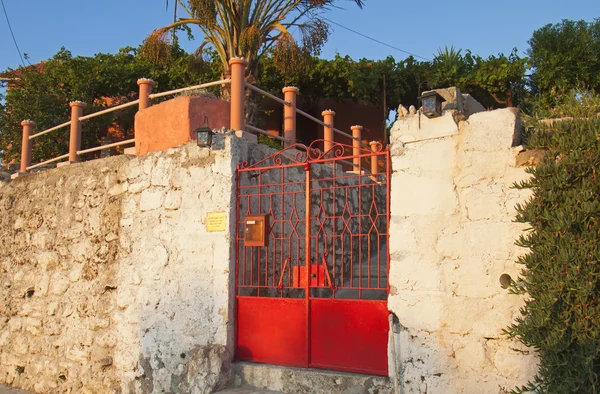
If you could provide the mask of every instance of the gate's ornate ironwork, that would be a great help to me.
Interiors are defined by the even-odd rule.
[[[254,163],[242,162],[238,168],[236,255],[236,292],[238,304],[237,335],[237,357],[241,359],[301,366],[312,366],[387,375],[387,308],[389,257],[388,235],[389,219],[389,153],[379,145],[373,150],[361,149],[358,155],[351,155],[352,147],[337,143],[326,152],[319,148],[323,141],[315,141],[309,146],[296,144]],[[248,224],[245,217],[268,216],[267,247],[253,247],[245,245],[245,236]],[[354,170],[357,159],[363,164],[375,160],[383,170],[375,173]],[[327,327],[338,326],[341,332],[332,333]],[[332,359],[331,352],[338,352]]]

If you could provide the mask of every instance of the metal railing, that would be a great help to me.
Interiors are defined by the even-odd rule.
[[[71,120],[37,133],[33,135],[34,122],[30,120],[22,121],[23,132],[20,173],[24,173],[39,167],[66,159],[66,163],[75,163],[81,161],[80,155],[125,145],[135,144],[135,138],[103,145],[82,150],[81,146],[82,122],[97,117],[137,105],[139,110],[149,107],[152,99],[163,97],[189,91],[230,83],[231,79],[225,79],[188,87],[152,94],[152,89],[155,83],[149,79],[142,78],[138,80],[139,92],[139,98],[135,100],[92,113],[87,115],[82,115],[87,103],[76,101],[71,102]],[[42,136],[61,129],[70,126],[69,153],[52,158],[35,164],[31,163],[33,140]]]
[[[296,99],[300,89],[293,87],[287,87],[283,88],[284,97],[283,99],[253,85],[244,81],[244,86],[253,91],[278,103],[283,105],[284,113],[284,134],[283,138],[274,135],[265,130],[260,129],[252,125],[244,125],[247,129],[258,133],[272,137],[284,142],[286,147],[296,143],[296,119],[298,114],[324,127],[324,151],[328,152],[333,148],[334,142],[334,133],[344,137],[348,138],[352,141],[352,145],[354,159],[350,164],[355,171],[361,171],[365,170],[361,164],[360,153],[361,149],[374,152],[382,147],[379,142],[374,142],[369,145],[363,143],[361,139],[362,126],[351,126],[352,135],[333,127],[335,112],[330,110],[323,111],[323,121],[296,107]],[[367,171],[376,174],[378,171],[378,158],[374,154],[371,159],[375,161]]]
[[[231,74],[229,78],[153,94],[154,81],[144,78],[138,79],[139,93],[138,99],[89,114],[82,115],[87,103],[76,101],[71,102],[71,120],[34,134],[33,135],[34,122],[30,120],[22,121],[23,133],[20,173],[25,173],[36,168],[65,159],[67,164],[81,162],[81,155],[119,146],[135,144],[135,138],[81,150],[82,122],[103,115],[137,105],[139,111],[151,106],[154,99],[185,92],[219,85],[230,84],[231,88],[230,107],[230,129],[235,131],[248,130],[283,142],[286,147],[296,144],[296,122],[298,114],[323,127],[323,144],[324,152],[329,152],[334,148],[334,134],[350,139],[352,143],[353,169],[358,172],[364,170],[360,159],[367,153],[372,153],[370,171],[373,175],[378,173],[378,161],[376,153],[382,150],[382,143],[373,141],[366,145],[361,139],[362,125],[351,126],[351,134],[334,127],[335,112],[331,110],[322,111],[323,120],[319,119],[295,107],[299,89],[295,87],[284,87],[282,91],[284,95],[283,99],[246,82],[245,77],[247,62],[242,58],[233,58],[229,60]],[[246,98],[246,88],[283,105],[284,119],[282,137],[252,125],[246,124],[245,102]],[[37,138],[63,128],[70,125],[69,153],[34,164],[31,163],[33,141]]]

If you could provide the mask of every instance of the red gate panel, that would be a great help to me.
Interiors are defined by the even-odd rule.
[[[388,314],[387,308],[389,260],[389,152],[382,149],[360,149],[357,155],[353,147],[337,143],[328,152],[318,148],[323,141],[315,141],[310,146],[292,145],[266,158],[241,163],[237,170],[236,249],[236,284],[237,308],[236,331],[236,359],[240,360],[303,367],[313,367],[387,376]],[[370,169],[356,170],[357,163],[371,163]],[[380,163],[386,171],[379,172]],[[352,150],[353,156],[344,156]]]
[[[302,299],[270,298],[257,297],[237,297],[237,335],[236,356],[237,360],[271,363],[290,366],[306,367],[308,363],[306,355],[307,328],[306,319],[306,301]]]
[[[310,308],[311,318],[310,332],[311,350],[311,366],[315,367],[388,376],[388,369],[387,348],[389,331],[387,301],[370,301],[326,299],[312,299]]]

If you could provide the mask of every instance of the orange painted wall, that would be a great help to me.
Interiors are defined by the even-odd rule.
[[[135,117],[136,155],[143,155],[150,152],[163,150],[181,145],[193,140],[195,136],[192,132],[198,128],[204,126],[213,128],[229,127],[230,117],[230,107],[229,102],[203,97],[196,97],[184,96],[163,102],[138,112]]]

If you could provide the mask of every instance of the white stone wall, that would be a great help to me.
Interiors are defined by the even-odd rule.
[[[231,271],[229,221],[224,231],[208,232],[205,224],[206,214],[210,212],[226,212],[228,219],[235,218],[233,195],[234,164],[229,144],[232,139],[228,136],[226,149],[220,150],[201,149],[191,143],[180,148],[154,153],[129,161],[119,173],[119,184],[113,187],[110,193],[122,196],[123,207],[119,227],[119,263],[117,299],[118,311],[114,317],[120,343],[115,354],[115,365],[121,374],[124,392],[179,392],[209,393],[213,387],[226,384],[229,377],[229,365],[232,359],[231,332],[233,323],[230,305],[230,275]]]
[[[208,393],[230,382],[233,345],[234,242],[230,235],[235,224],[235,167],[243,158],[255,163],[274,151],[238,137],[218,135],[213,150],[198,148],[194,143],[136,158],[124,156],[88,162],[22,177],[8,184],[0,182],[0,382],[40,392]],[[527,177],[523,168],[516,167],[512,148],[519,128],[516,111],[508,109],[472,114],[466,121],[448,111],[442,117],[430,120],[417,114],[398,119],[392,130],[390,309],[398,316],[395,353],[403,393],[495,393],[524,383],[534,375],[537,360],[532,351],[502,336],[501,330],[510,324],[523,301],[500,287],[500,274],[518,275],[517,257],[522,251],[513,244],[525,227],[514,222],[515,204],[528,198],[528,192],[511,189],[512,183]],[[225,231],[207,232],[205,219],[208,212],[226,212],[227,220]]]
[[[510,325],[523,301],[500,286],[499,277],[505,273],[515,278],[520,270],[515,259],[522,251],[514,243],[525,228],[522,224],[514,223],[516,203],[525,202],[530,192],[512,189],[512,183],[526,178],[525,168],[515,168],[515,157],[511,147],[520,130],[517,109],[504,109],[474,114],[457,124],[451,111],[447,111],[442,117],[431,119],[416,114],[398,119],[391,131],[392,165],[390,243],[391,262],[389,307],[398,317],[400,331],[396,335],[396,349],[401,386],[406,393],[502,393],[532,378],[537,367],[534,353],[517,342],[508,340],[502,334],[502,329]]]
[[[234,136],[218,135],[212,150],[197,147],[194,143],[137,158],[121,157],[93,161],[22,177],[8,184],[0,184],[1,287],[0,324],[0,382],[39,392],[130,393],[172,392],[177,393],[207,393],[227,385],[232,378],[231,361],[233,354],[233,243],[230,239],[230,229],[235,220],[234,186],[235,166],[248,152],[247,142]],[[227,219],[224,231],[208,232],[204,220],[208,212],[226,212]]]

